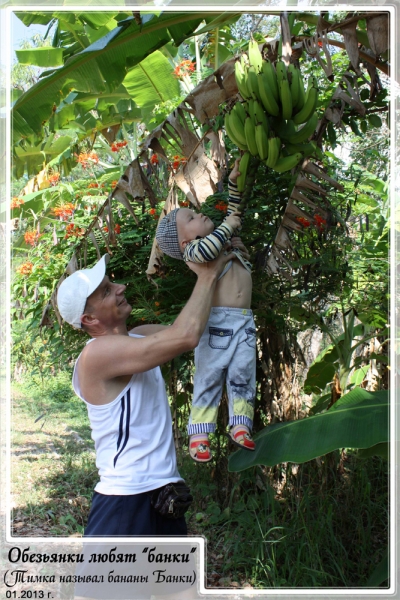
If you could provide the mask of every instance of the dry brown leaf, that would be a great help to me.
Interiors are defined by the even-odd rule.
[[[130,163],[118,182],[117,190],[122,190],[123,192],[127,192],[131,195],[133,199],[137,198],[142,199],[145,195],[141,173],[141,169],[140,167],[139,160],[136,158]]]
[[[295,185],[298,188],[302,188],[311,190],[315,192],[324,196],[326,196],[328,192],[323,188],[306,177],[301,173],[300,172],[296,180]]]
[[[202,153],[196,160],[193,156],[183,168],[183,175],[189,187],[191,193],[196,200],[197,205],[201,205],[210,195],[214,194],[217,188],[215,183],[219,181],[221,175],[214,162],[207,157],[202,148]]]
[[[359,60],[360,60],[358,44],[357,33],[357,21],[353,21],[345,25],[342,25],[340,29],[343,35],[346,49],[348,55],[352,66],[357,74],[359,75],[361,72],[359,68]]]
[[[377,68],[372,64],[368,62],[364,62],[370,77],[370,91],[369,100],[373,100],[378,92],[383,89],[382,84],[380,80]]]
[[[329,121],[330,121],[336,125],[340,124],[343,113],[344,112],[337,107],[333,106],[334,107],[329,107],[325,110],[324,117]]]
[[[45,307],[42,313],[41,319],[39,324],[39,328],[46,327],[50,327],[53,325],[53,321],[51,319],[49,315],[49,312],[51,305],[50,301]]]
[[[114,198],[123,205],[134,219],[136,223],[136,224],[140,224],[133,208],[126,195],[125,192],[117,187],[113,192],[112,195],[113,199]]]
[[[106,247],[108,253],[109,253],[112,257],[113,253],[109,246],[107,237],[104,235],[101,216],[100,218],[99,216],[94,224],[94,227],[98,230],[103,240],[104,244]]]
[[[183,155],[187,158],[193,153],[196,154],[198,146],[199,138],[193,131],[188,124],[182,110],[177,109],[177,110],[167,117],[166,125],[169,126],[169,130],[172,127],[178,136],[180,141]],[[199,155],[203,151],[199,148]]]
[[[221,167],[225,164],[226,150],[222,131],[220,129],[218,132],[212,131],[208,132],[206,137],[211,141],[211,145],[210,150],[211,157],[215,164],[219,165]]]
[[[276,235],[274,243],[274,247],[278,247],[283,250],[289,250],[290,252],[294,252],[294,248],[293,247],[288,233],[286,229],[282,226],[280,226]]]
[[[293,198],[290,198],[287,205],[284,216],[289,216],[301,217],[311,221],[313,220],[313,217],[311,216],[306,212],[295,205],[292,199]],[[285,227],[285,225],[283,222],[283,226]]]
[[[149,136],[148,141],[149,139],[148,148],[152,149],[157,155],[162,157],[168,163],[168,159],[165,153],[164,149],[159,141],[159,139],[154,137]]]
[[[117,246],[117,242],[115,234],[115,226],[113,217],[112,213],[111,202],[110,196],[108,199],[108,203],[104,211],[104,216],[106,221],[108,232],[107,230],[108,243],[113,246]]]
[[[389,46],[389,13],[382,15],[375,15],[367,18],[367,33],[370,46],[376,57],[388,50]]]
[[[324,170],[319,167],[314,163],[307,159],[306,158],[302,165],[302,169],[308,173],[313,175],[319,179],[323,179],[330,183],[334,187],[340,191],[344,192],[344,186],[328,175]]]
[[[69,275],[73,274],[75,272],[79,269],[77,258],[75,253],[74,253],[71,258],[66,268],[66,273]]]
[[[303,231],[303,226],[297,221],[289,215],[285,213],[284,217],[283,215],[282,223],[281,223],[283,227],[288,229],[293,230],[300,232]],[[311,221],[310,217],[308,217]]]
[[[63,275],[59,280],[54,291],[53,292],[50,299],[50,302],[56,315],[57,320],[61,328],[62,324],[62,319],[58,309],[57,302],[57,296],[58,290],[61,284],[64,280],[65,279],[65,275]]]
[[[266,264],[266,268],[269,273],[272,274],[278,274],[279,272],[279,265],[275,258],[273,254],[271,253],[267,260]]]
[[[326,31],[320,33],[322,34],[317,33],[313,36],[304,40],[303,41],[304,47],[307,53],[311,56],[317,59],[318,62],[324,71],[328,79],[332,80],[333,76],[333,72],[332,63],[329,51],[327,47],[327,40]],[[324,52],[325,58],[322,58],[320,44],[322,45],[322,51]]]
[[[366,112],[366,109],[359,96],[357,91],[353,88],[348,79],[344,75],[341,84],[337,88],[332,96],[332,100],[339,99],[353,107],[361,116],[365,116]],[[347,92],[342,88],[344,82],[347,88]]]
[[[88,236],[92,242],[96,250],[97,255],[97,259],[100,260],[101,256],[101,252],[94,234],[93,231],[91,231]]]
[[[105,137],[109,144],[112,144],[115,140],[118,132],[120,128],[120,124],[116,124],[101,130],[102,135]]]
[[[185,102],[191,106],[194,112],[195,117],[203,124],[206,120],[210,119],[218,114],[220,109],[220,105],[235,95],[238,91],[234,73],[234,64],[236,59],[232,58],[224,63],[216,72],[205,79],[186,97]]]
[[[294,200],[301,202],[312,209],[312,210],[317,211],[324,217],[322,218],[327,218],[328,214],[326,211],[310,199],[304,194],[299,190],[295,187],[292,192],[291,197]]]

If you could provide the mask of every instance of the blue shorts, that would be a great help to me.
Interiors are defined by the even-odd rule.
[[[87,525],[83,537],[106,536],[112,537],[122,536],[187,536],[187,528],[185,518],[169,519],[157,513],[151,505],[151,496],[155,490],[133,495],[106,495],[94,492]]]

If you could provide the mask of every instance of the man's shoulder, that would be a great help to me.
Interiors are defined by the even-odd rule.
[[[143,336],[139,336],[131,334],[127,335],[117,334],[116,335],[108,334],[91,339],[87,344],[82,351],[81,356],[84,362],[90,361],[94,359],[101,362],[110,360],[110,356],[114,360],[124,353],[127,344],[131,344],[136,342]]]

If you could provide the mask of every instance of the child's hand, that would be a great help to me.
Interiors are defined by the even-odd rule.
[[[232,248],[236,248],[240,249],[242,255],[248,260],[250,260],[250,255],[247,249],[243,243],[240,237],[236,236],[235,236],[231,238],[231,244]]]
[[[241,222],[240,213],[236,212],[234,212],[225,219],[225,222],[228,224],[235,230],[241,227]]]
[[[235,163],[233,168],[229,176],[229,179],[233,182],[235,182],[237,178],[240,174],[239,169],[240,158],[235,159]]]

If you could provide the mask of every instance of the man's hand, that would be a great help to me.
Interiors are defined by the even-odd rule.
[[[227,263],[234,258],[233,253],[229,251],[230,246],[230,242],[227,242],[218,257],[211,261],[203,263],[196,263],[188,261],[186,264],[200,279],[203,275],[208,276],[212,276],[218,278]],[[228,250],[227,254],[225,254],[225,250]]]
[[[241,226],[241,219],[240,214],[239,212],[235,212],[226,217],[225,222],[226,223],[230,225],[234,230],[239,229]]]
[[[248,260],[250,260],[250,255],[247,249],[243,243],[240,237],[236,236],[235,236],[231,238],[231,244],[233,248],[237,248],[240,249],[242,255]]]
[[[240,174],[239,169],[240,158],[237,158],[235,161],[234,166],[229,176],[229,179],[233,182],[235,182],[237,178]]]

